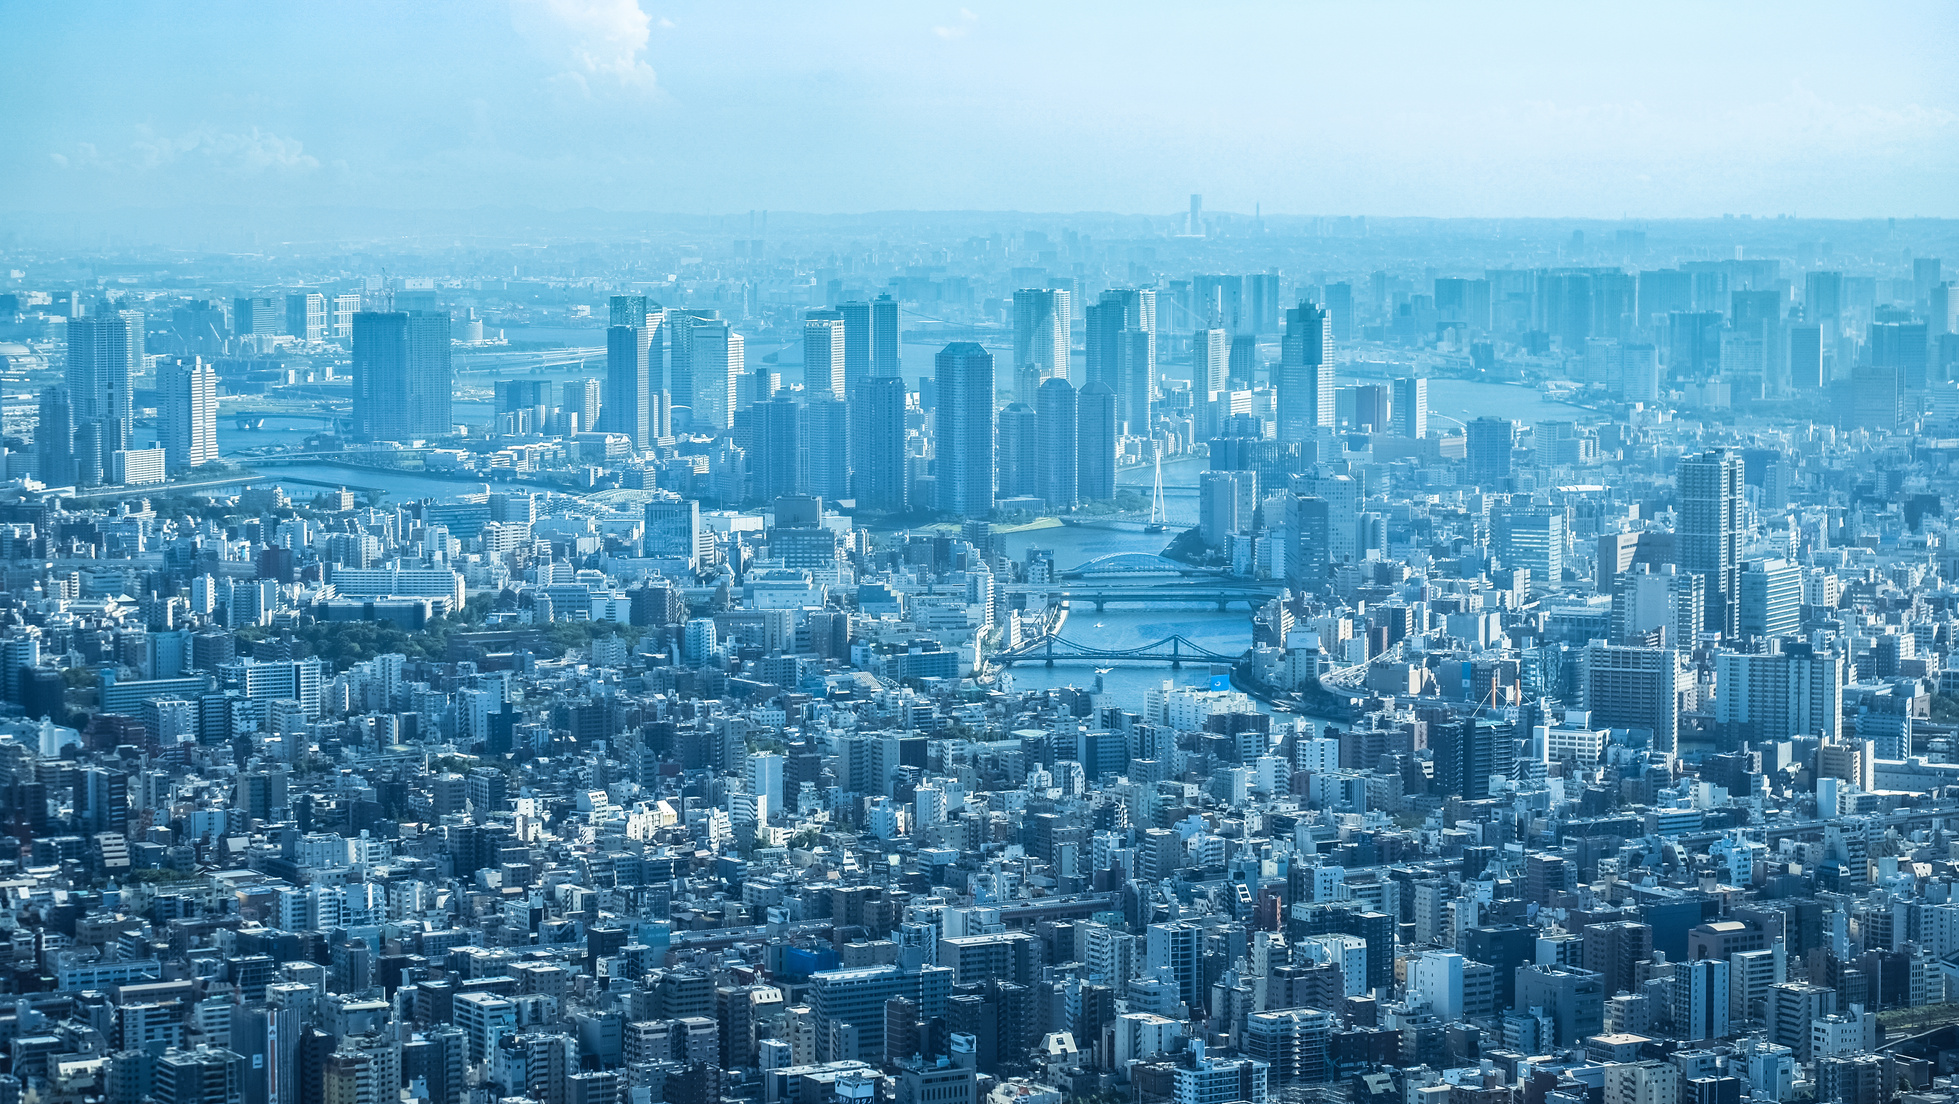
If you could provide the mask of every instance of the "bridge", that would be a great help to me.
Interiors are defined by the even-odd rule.
[[[283,452],[269,455],[253,455],[248,458],[254,466],[313,463],[323,461],[378,461],[374,463],[351,465],[379,470],[393,470],[388,466],[378,462],[400,457],[421,456],[433,451],[433,447],[406,447],[380,450],[372,449],[354,449],[318,451]]]
[[[512,373],[540,373],[555,369],[585,370],[592,361],[600,362],[592,367],[602,369],[607,350],[604,345],[536,350],[491,349],[479,351],[457,351],[451,359],[457,375],[474,374],[502,375]],[[602,338],[605,331],[594,330]]]
[[[1235,603],[1243,603],[1249,610],[1256,610],[1281,592],[1283,584],[1244,580],[1217,579],[1208,581],[1177,582],[1167,581],[1151,584],[1127,586],[1069,585],[1009,587],[1009,592],[1045,593],[1050,602],[1092,603],[1099,613],[1114,604],[1137,604],[1149,606],[1162,606],[1179,603],[1215,605],[1221,613]]]
[[[317,413],[273,411],[247,411],[225,414],[241,430],[260,430],[267,421],[284,422],[302,422],[320,424],[330,429],[352,424],[351,416],[326,412]]]
[[[1215,578],[1227,578],[1223,569],[1193,565],[1152,553],[1120,553],[1095,558],[1069,571],[1060,573],[1059,578],[1077,580],[1096,579],[1135,578],[1145,576],[1167,576]]]
[[[1119,662],[1168,663],[1174,669],[1179,669],[1184,661],[1233,664],[1239,657],[1216,652],[1197,644],[1179,634],[1127,649],[1094,648],[1052,634],[990,657],[1004,667],[1017,662],[1040,661],[1051,668],[1056,662]]]

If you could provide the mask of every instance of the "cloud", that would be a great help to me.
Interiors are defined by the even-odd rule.
[[[302,141],[253,127],[243,132],[221,130],[209,125],[176,135],[160,134],[147,127],[137,127],[137,135],[122,154],[104,153],[95,143],[78,143],[70,153],[51,152],[51,161],[62,169],[90,169],[121,174],[147,174],[182,163],[195,166],[199,171],[232,176],[254,176],[272,173],[298,174],[311,173],[321,167],[318,159],[305,151]]]
[[[940,38],[948,41],[963,37],[970,32],[972,24],[976,23],[978,18],[971,10],[961,7],[958,11],[960,22],[948,25],[933,26],[932,33]]]
[[[655,73],[642,57],[648,46],[652,22],[636,0],[511,0],[512,26],[553,64],[563,67],[554,78],[571,84],[590,95],[595,82],[635,90],[651,90],[656,84]]]

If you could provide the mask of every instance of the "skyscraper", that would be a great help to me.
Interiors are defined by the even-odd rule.
[[[1640,729],[1652,732],[1654,750],[1672,752],[1677,746],[1681,689],[1690,679],[1683,653],[1670,648],[1623,647],[1591,642],[1579,654],[1576,708],[1590,711],[1594,727]]]
[[[870,374],[879,377],[896,377],[901,375],[899,304],[890,294],[882,294],[871,302],[871,319]]]
[[[780,496],[803,493],[807,486],[809,460],[805,434],[806,414],[804,407],[783,392],[778,397],[754,403],[738,415],[737,438],[748,451],[754,498],[766,503]]]
[[[1420,377],[1402,377],[1394,380],[1392,403],[1394,429],[1397,435],[1413,439],[1426,438],[1428,415],[1428,379]]]
[[[1299,306],[1288,311],[1276,386],[1278,438],[1283,443],[1303,442],[1334,426],[1333,337],[1328,311],[1303,300]]]
[[[1223,327],[1197,330],[1192,339],[1193,362],[1191,379],[1193,394],[1202,397],[1224,390],[1228,383],[1230,344],[1230,335]]]
[[[872,304],[865,301],[852,301],[839,304],[835,309],[843,321],[844,349],[845,395],[854,395],[860,381],[871,376],[872,352]]]
[[[1225,328],[1198,329],[1193,335],[1191,376],[1192,414],[1195,430],[1200,437],[1208,438],[1220,435],[1223,418],[1228,412],[1223,393],[1228,384],[1230,335]]]
[[[1244,280],[1241,276],[1200,274],[1193,277],[1192,283],[1196,328],[1221,328],[1232,334],[1244,331],[1246,322],[1243,300]]]
[[[1928,325],[1921,322],[1876,322],[1868,328],[1870,362],[1874,367],[1891,368],[1898,371],[1902,388],[1916,390],[1926,387],[1929,348]]]
[[[1107,384],[1097,380],[1082,388],[1077,397],[1077,442],[1079,458],[1078,490],[1082,501],[1095,502],[1114,500],[1116,492],[1116,464],[1119,433],[1117,393]]]
[[[668,389],[675,404],[697,409],[708,403],[706,399],[696,393],[694,358],[694,339],[699,327],[695,320],[718,321],[718,311],[711,309],[675,309],[666,311],[666,327],[669,333],[668,372]],[[723,419],[712,423],[719,427],[727,427],[726,414],[732,411],[732,391],[729,392],[728,405],[722,408]]]
[[[99,447],[104,456],[127,447],[134,417],[133,380],[141,373],[144,357],[144,317],[141,311],[121,310],[98,316],[70,318],[67,329],[65,382],[70,395],[75,425],[100,423]]]
[[[197,358],[179,358],[160,366],[157,375],[161,443],[165,450],[167,468],[173,471],[206,464],[219,458],[216,437],[217,397],[217,379],[215,370]]]
[[[1069,376],[1071,348],[1070,292],[1059,289],[1022,289],[1014,293],[1014,335],[1016,394],[1022,401],[1035,402],[1039,387],[1048,378]]]
[[[745,337],[724,320],[681,319],[682,325],[673,331],[677,342],[683,329],[689,334],[689,374],[687,382],[695,423],[720,428],[730,427],[735,406],[737,380],[745,374]],[[676,389],[674,403],[680,403]]]
[[[1126,314],[1120,301],[1111,301],[1106,293],[1102,300],[1085,307],[1085,382],[1108,382],[1113,388],[1118,382],[1117,375],[1121,361],[1120,345]]]
[[[620,294],[609,297],[609,326],[640,327],[649,313],[658,309],[657,305],[650,304],[647,295]]]
[[[1280,277],[1277,273],[1252,274],[1246,277],[1246,291],[1249,302],[1248,318],[1249,322],[1249,332],[1256,334],[1276,333],[1281,325],[1279,289]]]
[[[233,330],[238,336],[259,335],[273,335],[279,332],[280,317],[275,311],[274,301],[270,297],[258,296],[233,297]]]
[[[1156,369],[1156,293],[1154,289],[1108,289],[1087,309],[1085,355],[1085,380],[1106,382],[1118,396],[1119,416],[1133,434],[1141,434],[1148,426]]]
[[[985,519],[993,509],[995,464],[994,407],[994,357],[981,346],[971,342],[951,342],[935,357],[936,423],[936,461],[934,469],[938,509],[961,517]],[[1059,297],[1059,310],[1065,320],[1066,292],[1052,292]]]
[[[665,311],[642,295],[614,295],[609,300],[610,326],[608,330],[606,395],[603,404],[606,422],[599,428],[631,437],[635,448],[646,448],[660,435],[658,394],[662,388],[664,351],[661,330],[665,322]]]
[[[908,465],[906,423],[906,387],[901,376],[873,376],[860,382],[848,399],[851,409],[850,447],[852,455],[853,492],[859,509],[900,514],[908,508]]]
[[[375,440],[398,441],[445,436],[455,428],[451,419],[452,372],[450,352],[450,317],[448,311],[364,312],[355,315],[353,341],[353,418],[356,436]]]
[[[1240,333],[1232,337],[1230,346],[1227,379],[1228,387],[1233,390],[1250,390],[1254,388],[1259,361],[1257,353],[1257,336],[1251,333]]]
[[[607,392],[603,405],[605,431],[626,435],[636,448],[646,448],[652,439],[650,403],[650,368],[646,331],[640,327],[616,324],[607,329]]]
[[[35,434],[37,477],[46,486],[67,486],[77,483],[75,459],[75,429],[72,403],[69,388],[58,385],[42,389],[39,401],[39,417]]]
[[[997,493],[1000,499],[1029,496],[1044,497],[1045,491],[1041,469],[1041,442],[1038,413],[1033,405],[1014,401],[999,411],[997,426]]]
[[[581,432],[589,432],[593,430],[602,411],[602,395],[603,385],[599,379],[586,378],[564,382],[561,391],[561,409],[568,414],[577,414],[579,421],[576,429]]]
[[[1039,392],[1037,413],[1040,444],[1042,495],[1049,507],[1058,510],[1072,510],[1079,505],[1079,458],[1076,392],[1066,379],[1056,377],[1043,383]]]
[[[817,317],[817,312],[810,312],[803,329],[803,375],[805,396],[813,398],[824,391],[842,399],[846,392],[846,324],[843,318]]]
[[[849,408],[841,396],[819,390],[809,397],[805,412],[805,426],[807,462],[807,492],[833,502],[851,495],[851,453]]]
[[[1466,455],[1469,474],[1472,481],[1479,486],[1492,489],[1501,489],[1513,475],[1513,453],[1516,437],[1516,423],[1510,419],[1484,416],[1473,420],[1466,427]]]
[[[286,332],[304,343],[323,342],[327,333],[327,307],[325,295],[315,292],[289,293],[285,298]]]
[[[1676,542],[1681,569],[1704,576],[1707,606],[1704,629],[1732,638],[1739,633],[1740,508],[1742,499],[1743,463],[1739,454],[1730,449],[1713,449],[1696,456],[1681,457],[1678,468],[1679,520]]]

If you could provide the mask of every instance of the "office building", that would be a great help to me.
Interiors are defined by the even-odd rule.
[[[325,340],[328,332],[328,318],[327,301],[323,294],[315,292],[288,293],[285,298],[285,332],[304,343],[313,343]]]
[[[1565,511],[1561,508],[1523,507],[1505,507],[1493,512],[1491,520],[1493,544],[1503,566],[1529,569],[1533,592],[1555,591],[1562,586],[1566,540]]]
[[[1466,454],[1469,478],[1479,487],[1500,490],[1507,486],[1514,473],[1514,452],[1516,441],[1516,423],[1511,419],[1483,416],[1469,422],[1466,427]]]
[[[355,316],[353,331],[353,423],[356,437],[385,441],[408,441],[444,437],[455,430],[451,415],[452,380],[450,318],[448,311],[362,311]]]
[[[1190,1009],[1200,1008],[1203,997],[1199,963],[1201,956],[1201,929],[1197,924],[1169,922],[1148,925],[1145,935],[1144,973],[1163,969],[1175,984],[1178,997]]]
[[[1150,423],[1157,374],[1157,292],[1153,289],[1122,288],[1106,290],[1089,310],[1085,351],[1086,382],[1105,381],[1118,395],[1120,417],[1131,435],[1143,435]]]
[[[218,405],[216,371],[196,358],[179,358],[157,367],[157,386],[160,422],[159,437],[165,450],[167,466],[172,472],[218,460],[216,425]]]
[[[1196,1054],[1194,1062],[1190,1067],[1179,1065],[1174,1072],[1174,1104],[1232,1104],[1239,1101],[1248,1104],[1266,1104],[1269,1098],[1269,1067],[1265,1062],[1249,1058],[1218,1058],[1207,1056],[1200,1041],[1194,1047]]]
[[[1823,334],[1821,324],[1795,324],[1788,328],[1786,338],[1788,345],[1790,386],[1797,390],[1814,390],[1830,383],[1823,357]]]
[[[807,437],[807,409],[783,392],[773,398],[754,403],[736,415],[735,439],[747,452],[752,498],[766,503],[780,496],[801,494],[807,492],[810,458]]]
[[[1670,987],[1673,1034],[1689,1043],[1721,1038],[1727,1035],[1730,1007],[1730,980],[1729,963],[1725,960],[1710,958],[1674,963]]]
[[[1745,654],[1723,651],[1715,654],[1716,682],[1713,719],[1718,730],[1752,742],[1812,736],[1834,739],[1842,736],[1843,665],[1835,655],[1814,652],[1807,643],[1783,642],[1778,650],[1759,654]]]
[[[974,342],[951,342],[935,356],[936,425],[936,455],[934,474],[938,510],[961,517],[984,520],[993,510],[995,469],[994,396],[994,360],[992,354]],[[1059,297],[1057,310],[1066,311],[1066,293],[1052,292]]]
[[[1221,328],[1232,334],[1245,331],[1244,280],[1239,276],[1223,274],[1198,274],[1192,279],[1193,319],[1197,328]]]
[[[833,502],[851,497],[851,471],[850,408],[839,393],[819,391],[810,397],[804,409],[804,427],[807,473],[804,491]]]
[[[1412,439],[1421,439],[1427,436],[1428,412],[1428,379],[1421,377],[1400,377],[1393,382],[1392,415],[1393,430],[1397,435]]]
[[[1694,456],[1681,457],[1678,469],[1679,518],[1676,539],[1680,569],[1702,575],[1705,581],[1706,614],[1702,628],[1733,639],[1739,632],[1740,513],[1742,500],[1743,464],[1739,453],[1729,449],[1716,449]]]
[[[1071,349],[1071,327],[1070,292],[1059,289],[1022,289],[1014,293],[1014,336],[1016,395],[1023,401],[1036,404],[1039,387],[1049,378],[1069,376]]]
[[[1646,1060],[1633,1062],[1608,1064],[1603,1067],[1602,1104],[1680,1104],[1681,1071],[1674,1063],[1657,1060]]]
[[[283,319],[278,307],[270,297],[260,296],[241,296],[233,298],[233,332],[240,336],[271,336],[279,333]]]
[[[1278,439],[1284,443],[1304,442],[1335,426],[1334,339],[1328,311],[1305,301],[1287,311],[1281,358],[1277,371],[1276,388]]]
[[[292,1006],[253,1002],[231,1008],[229,1028],[229,1048],[244,1059],[241,1065],[240,1104],[300,1104],[297,1093],[298,1051],[302,1026],[299,1009]]]
[[[603,405],[605,417],[600,429],[628,437],[636,450],[649,447],[654,437],[652,418],[652,388],[648,332],[642,328],[615,324],[607,329],[607,362],[606,393]]]
[[[718,428],[731,427],[736,404],[737,381],[746,374],[744,335],[734,331],[730,322],[717,319],[694,319],[690,327],[688,381],[695,424]],[[674,402],[679,403],[677,381]]]
[[[1516,1008],[1543,1008],[1554,1024],[1554,1037],[1548,1042],[1557,1047],[1574,1046],[1584,1039],[1603,1030],[1604,995],[1602,979],[1591,971],[1565,967],[1530,964],[1519,968],[1516,977]]]
[[[1077,441],[1079,465],[1078,489],[1081,501],[1092,502],[1110,501],[1115,498],[1117,485],[1116,465],[1119,443],[1118,397],[1110,385],[1098,381],[1087,384],[1077,395]]]
[[[1803,597],[1803,568],[1781,559],[1743,563],[1739,575],[1739,628],[1742,636],[1759,639],[1781,637],[1795,633],[1800,626]]]
[[[75,426],[98,425],[97,447],[102,456],[127,447],[134,420],[134,381],[143,371],[145,345],[144,314],[135,310],[117,310],[98,316],[70,318],[67,328],[65,381],[71,400]]]
[[[805,321],[803,331],[803,376],[805,397],[812,397],[826,392],[840,399],[846,394],[846,325],[843,318],[819,317],[837,312],[812,312]]]
[[[1436,783],[1447,793],[1458,794],[1469,800],[1480,800],[1491,797],[1491,777],[1508,778],[1515,761],[1515,740],[1509,727],[1471,718],[1436,726],[1431,735]]]
[[[1042,383],[1038,396],[1037,418],[1042,496],[1051,510],[1072,510],[1080,504],[1079,481],[1078,412],[1077,393],[1066,379],[1057,377]]]
[[[864,380],[876,377],[894,377],[899,376],[898,305],[888,294],[873,300],[841,303],[837,308],[844,329],[844,394],[854,396]]]
[[[1008,403],[998,414],[997,445],[998,469],[997,494],[1001,499],[1025,497],[1043,498],[1045,494],[1044,477],[1041,468],[1041,443],[1039,415],[1035,408],[1026,403]]]
[[[225,1048],[200,1045],[193,1050],[169,1049],[156,1057],[154,1073],[154,1096],[157,1104],[242,1104],[241,1078],[244,1059],[238,1054]]]
[[[1576,708],[1590,712],[1594,726],[1650,731],[1654,751],[1675,751],[1678,734],[1681,690],[1692,686],[1684,654],[1674,649],[1618,646],[1593,642],[1579,652]]]
[[[1873,369],[1890,369],[1897,373],[1902,388],[1909,390],[1922,390],[1927,382],[1929,339],[1927,323],[1921,322],[1875,322],[1868,329],[1869,359]]]
[[[72,486],[81,482],[77,471],[73,404],[67,386],[57,385],[42,389],[39,396],[38,417],[35,433],[36,461],[36,477],[46,486]],[[94,481],[100,482],[99,471]]]
[[[713,309],[673,308],[666,311],[665,327],[668,337],[667,387],[676,405],[697,409],[713,397],[697,394],[694,357],[695,339],[701,322],[720,323],[719,311]],[[713,423],[720,428],[727,428],[726,416],[732,413],[733,393],[731,390],[721,409],[724,420]]]
[[[1247,308],[1245,319],[1247,328],[1243,332],[1262,334],[1279,332],[1282,322],[1280,311],[1280,276],[1277,272],[1246,275],[1244,285]]]
[[[1704,577],[1678,570],[1675,564],[1637,564],[1633,570],[1618,573],[1613,581],[1610,643],[1637,646],[1682,647],[1697,639],[1705,612]]]
[[[909,464],[906,423],[907,390],[903,379],[895,375],[874,375],[858,382],[849,399],[851,421],[849,438],[853,493],[859,509],[888,513],[902,513],[908,508]]]
[[[650,558],[674,560],[684,564],[689,572],[699,566],[705,534],[702,527],[698,501],[672,496],[664,496],[647,502],[644,508],[643,552]]]
[[[560,394],[560,409],[564,414],[576,417],[575,432],[590,432],[595,429],[602,410],[603,382],[597,379],[588,378],[564,382]]]

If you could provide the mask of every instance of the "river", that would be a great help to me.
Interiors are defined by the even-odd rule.
[[[1178,634],[1215,652],[1235,655],[1250,646],[1250,613],[1241,607],[1221,613],[1212,604],[1185,604],[1151,609],[1112,608],[1098,614],[1086,607],[1070,618],[1062,635],[1084,645],[1107,648],[1133,647]],[[1061,527],[1008,534],[1007,554],[1020,561],[1031,546],[1053,551],[1058,568],[1069,570],[1099,556],[1122,552],[1160,552],[1177,530],[1197,524],[1197,482],[1206,464],[1200,459],[1177,459],[1162,465],[1169,534],[1147,534],[1136,528]],[[1600,414],[1548,399],[1535,388],[1435,377],[1428,382],[1431,413],[1439,418],[1466,421],[1489,414],[1530,423],[1553,419],[1598,420]],[[479,489],[481,485],[406,474],[382,474],[322,464],[277,469],[292,477],[357,486],[387,486],[391,500],[448,496]],[[1140,709],[1143,691],[1168,679],[1181,685],[1206,685],[1210,675],[1207,665],[1193,664],[1173,673],[1169,668],[1120,664],[1099,677],[1125,708]],[[316,423],[284,422],[274,417],[260,430],[241,430],[221,418],[218,443],[227,458],[245,449],[295,447],[320,427]],[[1055,668],[1026,664],[1012,669],[1013,684],[1021,689],[1093,685],[1098,676],[1091,663],[1059,664]],[[931,373],[936,346],[902,345],[903,373],[912,384]],[[477,425],[488,418],[492,407],[476,389],[489,380],[477,378],[471,394],[455,402],[457,420]],[[1119,474],[1119,483],[1147,494],[1155,473],[1149,468],[1132,468]],[[289,482],[287,491],[297,498],[309,497],[320,488]],[[557,383],[579,373],[556,370],[539,376]],[[799,379],[799,366],[784,366],[789,383]],[[560,336],[536,332],[532,339]],[[584,338],[585,330],[562,336]]]

